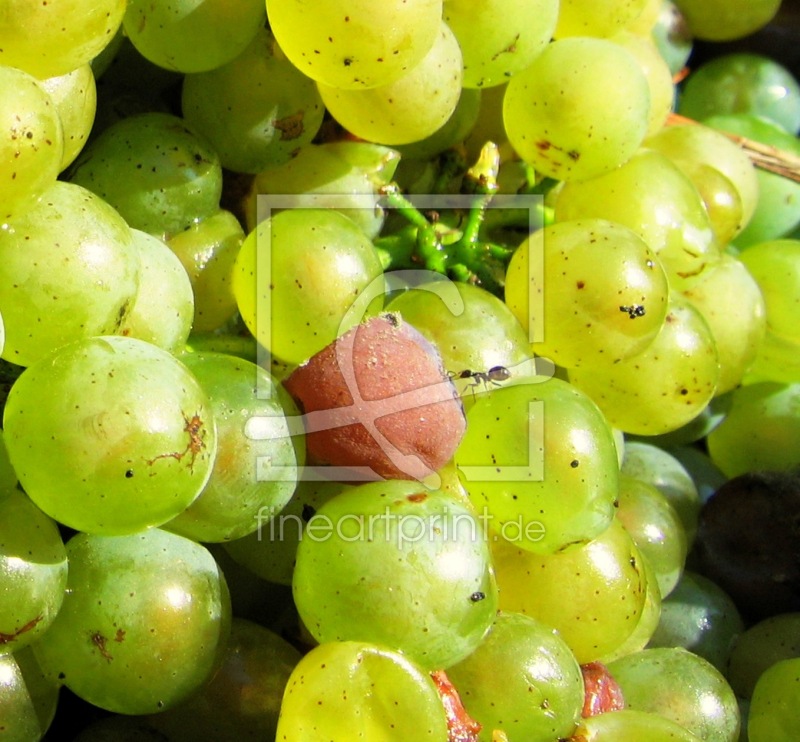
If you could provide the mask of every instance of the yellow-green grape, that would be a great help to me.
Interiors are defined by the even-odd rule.
[[[690,30],[695,38],[711,41],[729,41],[749,35],[763,27],[776,15],[781,4],[780,0],[747,0],[747,2],[730,2],[730,0],[676,0],[676,4],[684,15]]]
[[[478,397],[467,412],[467,431],[456,452],[455,458],[463,483],[476,510],[486,518],[489,529],[493,534],[521,549],[539,554],[551,554],[576,543],[585,543],[600,535],[611,524],[617,492],[618,466],[616,450],[609,426],[594,404],[586,396],[565,382],[555,378],[522,377]]]
[[[373,245],[356,224],[338,211],[300,208],[280,212],[260,224],[245,240],[237,258],[233,278],[233,288],[242,317],[253,335],[275,356],[291,364],[299,364],[318,352],[364,318],[364,312],[350,310],[362,292],[378,280],[382,288],[382,268]]]
[[[764,672],[757,682],[750,705],[750,709],[747,729],[749,742],[790,742],[797,735],[797,710],[800,705],[800,659],[788,659],[777,663]]]
[[[1,314],[0,316],[0,356],[2,356],[5,344],[5,327]]]
[[[657,152],[643,149],[622,166],[600,177],[565,184],[556,197],[555,212],[557,221],[593,218],[606,219],[628,227],[638,234],[659,257],[672,286],[681,289],[719,256],[719,250],[709,218],[700,196],[693,184],[668,158]]]
[[[42,80],[41,85],[49,95],[58,112],[62,126],[64,147],[59,170],[63,171],[72,163],[85,145],[94,123],[97,101],[97,95],[95,79],[90,64],[85,64],[63,75]]]
[[[230,632],[231,603],[223,575],[210,553],[197,543],[157,528],[131,535],[110,537],[80,533],[68,542],[69,575],[64,602],[55,621],[33,650],[47,678],[61,683],[89,703],[117,713],[146,714],[170,708],[199,690],[219,666]]]
[[[284,690],[291,673],[302,657],[299,651],[276,633],[257,624],[240,618],[234,618],[231,623],[231,633],[220,668],[211,681],[183,703],[170,709],[148,717],[148,722],[174,742],[239,742],[250,739],[274,739]]]
[[[0,491],[0,593],[3,597],[0,607],[0,654],[15,652],[39,639],[52,623],[62,603],[67,576],[67,555],[56,524],[36,507],[25,494],[15,489]]]
[[[512,257],[506,276],[505,301],[519,321],[532,335],[534,352],[566,368],[605,368],[645,351],[660,331],[666,317],[668,293],[667,278],[655,254],[639,236],[626,227],[599,219],[560,222],[535,232],[522,243]]]
[[[77,530],[113,535],[129,533],[166,522],[188,506],[198,495],[210,475],[216,449],[216,430],[208,398],[187,368],[170,354],[144,341],[114,336],[84,339],[66,346],[28,368],[14,384],[4,409],[4,437],[13,466],[26,493],[47,515]]]
[[[680,73],[685,67],[693,48],[693,40],[683,15],[673,0],[662,0],[655,24],[652,28],[652,36],[660,52],[664,57],[673,75]]]
[[[299,147],[309,143],[318,131],[323,119],[324,108],[314,83],[288,61],[267,29],[261,29],[242,53],[226,64],[209,71],[185,76],[182,90],[182,110],[185,119],[207,138],[217,152],[223,167],[236,172],[257,173],[272,165],[288,161]]]
[[[0,224],[15,216],[21,216],[54,183],[59,172],[63,151],[63,131],[57,108],[41,83],[21,70],[0,65],[0,175]]]
[[[759,199],[759,183],[756,169],[744,150],[719,131],[708,126],[695,124],[663,127],[656,135],[647,139],[645,145],[662,153],[681,169],[695,184],[703,196],[702,181],[708,177],[703,165],[708,166],[719,172],[732,183],[738,194],[742,212],[740,221],[730,239],[740,233],[751,219]],[[724,245],[728,240],[718,234],[719,243]]]
[[[270,26],[278,42],[291,62],[302,72],[317,81],[342,89],[366,89],[389,83],[405,75],[427,54],[435,42],[442,14],[442,0],[387,0],[378,5],[370,0],[313,0],[306,2],[291,0],[268,0],[267,9]]]
[[[631,53],[639,64],[647,80],[650,93],[650,106],[646,136],[651,136],[663,128],[669,114],[672,110],[676,93],[671,71],[652,38],[639,35],[627,30],[623,30],[613,36],[611,40]]]
[[[650,36],[658,20],[663,4],[662,0],[647,0],[641,12],[631,21],[625,25],[624,29],[645,37]]]
[[[622,473],[655,486],[670,503],[680,518],[689,546],[693,542],[696,534],[701,502],[695,482],[687,469],[675,455],[647,442],[637,441],[625,441],[624,457],[621,469]]]
[[[122,21],[126,6],[126,0],[49,0],[45,2],[32,2],[28,0],[5,0],[0,18],[0,64],[20,68],[41,79],[65,74],[89,62],[111,42]]]
[[[263,0],[161,0],[155,3],[148,0],[128,0],[123,25],[126,35],[143,56],[159,66],[184,73],[199,72],[216,68],[235,58],[249,43],[267,20]]]
[[[477,120],[464,143],[468,161],[476,161],[485,143],[491,141],[500,145],[508,141],[502,114],[504,97],[507,87],[506,83],[483,90]]]
[[[703,273],[683,294],[704,317],[713,335],[720,363],[720,376],[715,395],[730,391],[739,385],[755,358],[766,332],[768,316],[762,291],[745,265],[738,259],[728,254],[723,254],[720,260]]]
[[[647,5],[647,0],[560,0],[558,22],[554,37],[577,36],[607,37],[622,29],[637,19]]]
[[[758,349],[756,356],[742,382],[748,384],[769,381],[785,383],[800,382],[800,344],[793,341],[784,340],[767,331]]]
[[[140,339],[173,353],[183,349],[191,330],[194,313],[194,298],[189,276],[178,258],[161,239],[135,229],[132,232],[134,249],[139,258],[140,274],[138,290],[124,319],[120,324],[117,334]]]
[[[714,395],[719,377],[719,364],[713,336],[701,314],[686,300],[672,295],[664,325],[652,344],[640,354],[609,367],[569,369],[569,380],[589,396],[600,407],[610,424],[626,432],[641,435],[656,435],[675,430],[690,421],[702,411]]]
[[[185,230],[174,235],[166,243],[180,260],[190,279],[194,296],[194,316],[191,331],[199,333],[210,332],[218,329],[234,316],[237,306],[232,287],[233,268],[245,234],[239,221],[231,212],[222,209],[214,214],[194,223]]]
[[[0,718],[2,724],[0,731],[3,735],[4,742],[28,742],[42,739],[52,719],[53,713],[45,713],[43,702],[51,706],[54,713],[58,691],[56,685],[49,683],[50,691],[48,698],[37,698],[32,683],[39,680],[34,676],[39,670],[34,658],[30,655],[31,649],[24,649],[17,653],[0,654]]]
[[[646,133],[650,106],[650,95],[647,80],[635,58],[628,52],[610,41],[592,38],[568,38],[551,43],[525,70],[515,75],[508,84],[503,105],[503,116],[509,141],[520,156],[542,174],[565,181],[582,180],[607,173],[625,162],[635,153]]]
[[[65,344],[85,337],[116,333],[130,308],[139,285],[140,266],[130,229],[116,211],[89,190],[58,180],[37,204],[23,215],[0,228],[0,305],[6,332],[4,358],[18,365],[29,365]]]
[[[628,709],[618,711],[608,712],[582,719],[576,730],[573,739],[589,742],[648,742],[701,742],[701,739],[682,726],[657,714]]]
[[[294,403],[267,372],[257,365],[228,355],[216,353],[188,353],[181,358],[209,396],[217,429],[218,450],[210,479],[197,499],[164,528],[201,542],[230,541],[255,531],[272,516],[280,512],[289,500],[296,486],[299,467],[303,464],[304,451],[302,437],[295,448],[287,420],[287,414],[299,415]]]
[[[18,482],[16,474],[9,458],[2,430],[0,430],[0,491],[4,491],[14,489]]]
[[[800,383],[784,384],[772,382],[760,382],[735,389],[731,394],[731,405],[726,417],[707,437],[708,450],[714,462],[728,478],[752,471],[790,470],[800,464],[800,416],[797,412],[800,404]]]
[[[680,579],[686,560],[688,548],[686,535],[677,513],[668,501],[654,485],[623,474],[620,478],[617,517],[631,536],[634,542],[653,569],[661,597],[667,598]]]
[[[371,642],[398,650],[427,671],[448,668],[474,651],[492,624],[497,607],[497,588],[482,525],[471,509],[453,496],[410,481],[388,480],[364,484],[342,492],[329,500],[310,518],[298,547],[293,580],[293,593],[299,616],[312,636],[320,643],[351,640]]]
[[[347,641],[326,643],[312,649],[295,668],[291,675],[283,697],[276,738],[282,742],[306,742],[324,739],[333,742],[350,742],[358,738],[372,742],[441,742],[448,738],[448,727],[443,704],[431,677],[402,654],[380,646],[363,642]]]
[[[344,89],[318,83],[319,92],[327,109],[340,124],[357,137],[385,145],[405,144],[421,140],[433,134],[446,123],[456,108],[461,92],[462,68],[462,55],[456,38],[446,24],[441,23],[433,45],[424,57],[401,77],[385,84],[367,89]]]
[[[500,593],[499,610],[524,613],[556,629],[572,650],[581,664],[598,660],[612,653],[633,634],[644,611],[647,591],[645,570],[640,552],[621,524],[615,519],[606,530],[587,544],[576,545],[553,554],[541,555],[519,549],[500,538],[492,542],[492,554]]]
[[[584,688],[580,667],[569,647],[553,628],[523,614],[500,611],[497,616],[488,635],[472,654],[446,671],[470,715],[484,727],[480,739],[489,739],[492,730],[503,730],[509,742],[525,742],[529,740],[562,739],[571,735],[580,718],[584,699]],[[502,692],[498,692],[498,678],[502,678]]]
[[[658,714],[679,724],[701,739],[711,742],[737,742],[740,728],[740,715],[735,695],[723,675],[706,660],[680,647],[672,648],[653,648],[629,655],[609,663],[608,670],[620,685],[628,709]]]
[[[449,0],[444,5],[443,19],[455,34],[463,55],[463,85],[467,88],[479,88],[495,86],[507,82],[514,74],[523,70],[543,51],[552,38],[558,16],[559,0]]]

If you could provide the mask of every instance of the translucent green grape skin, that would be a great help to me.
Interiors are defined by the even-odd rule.
[[[489,740],[493,730],[503,730],[509,742],[524,742],[561,739],[571,735],[580,718],[584,700],[584,686],[580,667],[571,650],[555,630],[527,615],[500,611],[488,635],[472,654],[447,670],[448,676],[458,691],[462,701],[471,716],[483,726],[479,740]]]
[[[560,0],[558,23],[555,32],[556,39],[568,36],[601,37],[610,36],[635,21],[645,8],[648,0]]]
[[[23,69],[39,78],[46,78],[65,74],[90,61],[111,42],[122,21],[126,5],[125,0],[51,0],[35,3],[28,0],[6,0],[0,20],[0,36],[3,40],[0,56],[0,64]]]
[[[700,738],[709,742],[737,742],[740,726],[739,710],[735,695],[723,675],[706,660],[682,648],[651,648],[619,659],[609,664],[608,669],[622,689],[627,708],[659,714],[681,725]]]
[[[630,53],[613,43],[603,39],[574,37],[562,39],[550,44],[525,70],[515,75],[508,84],[503,104],[503,114],[508,139],[519,155],[539,172],[561,180],[587,179],[607,173],[625,162],[635,153],[647,130],[650,103],[648,83],[639,65]]]
[[[676,0],[676,3],[683,13],[691,32],[696,38],[711,41],[728,41],[744,37],[765,26],[776,14],[780,6],[780,0],[749,0],[745,2],[731,2],[727,0]]]
[[[117,209],[131,227],[162,237],[168,237],[187,228],[196,220],[204,218],[218,211],[222,185],[222,172],[217,154],[188,124],[178,117],[163,113],[143,113],[120,120],[103,131],[79,156],[71,171],[70,181],[90,189]]]
[[[35,654],[47,677],[62,683],[87,702],[114,712],[128,714],[153,713],[174,706],[199,689],[218,667],[230,633],[230,600],[222,574],[210,553],[201,545],[157,528],[136,534],[112,537],[78,534],[68,542],[69,575],[66,596],[56,620],[35,647]]]
[[[227,64],[207,72],[187,75],[184,80],[182,92],[182,110],[185,119],[210,141],[219,155],[223,167],[238,172],[257,173],[269,166],[286,162],[299,147],[309,143],[316,134],[322,122],[324,109],[315,85],[287,60],[268,30],[262,28],[244,51]]]
[[[309,742],[323,739],[332,742],[407,742],[411,740],[441,742],[449,737],[444,708],[431,678],[401,654],[379,646],[361,642],[348,641],[325,643],[311,650],[301,661],[292,673],[284,695],[275,742]]]
[[[91,192],[74,184],[58,181],[48,190],[40,201],[23,215],[0,228],[0,308],[6,328],[4,358],[18,365],[29,365],[67,343],[95,335],[116,334],[132,304],[139,285],[140,266],[130,229],[116,211]]]
[[[611,524],[618,485],[618,466],[616,450],[610,428],[596,407],[585,395],[562,380],[530,377],[513,380],[512,384],[480,395],[468,411],[466,433],[455,454],[455,460],[475,509],[487,517],[490,531],[521,549],[549,555],[575,543],[585,543],[600,535]]]
[[[62,603],[67,576],[67,557],[61,537],[54,522],[40,511],[24,494],[15,489],[0,491],[0,594],[3,599],[0,603],[0,654],[15,652],[37,640],[52,623]]]
[[[227,541],[245,536],[261,527],[285,507],[295,488],[303,451],[301,438],[296,449],[291,437],[285,409],[299,415],[289,396],[277,387],[275,380],[259,366],[231,356],[215,353],[188,353],[181,358],[209,397],[217,429],[217,453],[211,476],[200,495],[188,508],[163,527],[169,530],[202,542]]]
[[[270,26],[277,40],[291,62],[302,72],[317,81],[343,89],[372,88],[398,79],[417,64],[433,46],[442,14],[442,0],[387,0],[377,5],[369,0],[352,0],[348,2],[321,0],[302,2],[295,0],[268,0],[267,9]]]
[[[0,223],[23,213],[54,183],[59,172],[64,146],[62,124],[55,105],[39,81],[22,71],[11,67],[0,66],[0,183]]]
[[[183,73],[192,73],[216,68],[235,58],[248,44],[264,24],[266,17],[264,3],[260,0],[162,0],[156,3],[145,0],[128,0],[123,25],[126,34],[140,53],[157,65]]]
[[[609,366],[644,351],[653,341],[663,325],[667,309],[668,287],[667,278],[655,254],[638,235],[626,227],[599,219],[587,219],[561,222],[537,231],[523,242],[513,255],[507,271],[505,293],[506,302],[522,325],[532,332],[534,352],[566,368]],[[602,271],[597,270],[598,262],[604,266]]]
[[[628,709],[618,711],[608,712],[583,719],[576,729],[573,739],[582,742],[643,742],[698,742],[702,739],[680,725],[657,714]]]
[[[29,742],[41,740],[47,728],[40,718],[26,683],[26,680],[14,654],[0,655],[0,704],[0,733],[4,742]]]
[[[307,629],[319,642],[352,640],[374,642],[399,650],[426,670],[444,669],[467,656],[477,647],[493,620],[497,604],[497,588],[481,524],[471,511],[455,498],[437,490],[427,490],[416,482],[391,480],[365,484],[343,492],[324,504],[309,521],[298,549],[292,587],[298,611]]]
[[[165,351],[140,340],[113,336],[86,339],[69,345],[28,368],[14,384],[4,411],[5,439],[11,461],[26,492],[45,513],[76,530],[114,535],[129,533],[166,522],[187,507],[196,498],[209,478],[216,451],[216,429],[208,398],[186,367]]]
[[[764,672],[757,682],[751,702],[747,731],[749,742],[790,742],[797,737],[798,725],[797,709],[800,705],[800,658],[785,660],[777,663]]]

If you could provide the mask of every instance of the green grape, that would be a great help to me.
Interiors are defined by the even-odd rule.
[[[324,504],[309,521],[299,545],[293,579],[294,598],[301,620],[319,643],[352,640],[374,642],[398,650],[427,670],[443,669],[461,660],[478,646],[492,623],[497,605],[497,589],[486,543],[478,518],[455,497],[436,490],[427,491],[417,482],[390,480],[364,484],[341,493]]]
[[[682,647],[705,659],[726,676],[734,688],[732,678],[727,673],[728,662],[734,641],[744,629],[743,620],[733,600],[715,583],[699,574],[684,571],[679,582],[671,593],[661,604],[660,620],[648,644],[649,648],[666,647]]]
[[[702,411],[714,395],[719,376],[719,365],[716,348],[710,329],[700,313],[686,300],[672,295],[665,323],[653,343],[640,354],[610,367],[569,369],[569,381],[594,400],[611,424],[626,432],[641,435],[658,435],[674,430],[687,423]]]
[[[282,510],[293,493],[304,453],[301,440],[296,451],[287,419],[287,413],[299,414],[290,398],[267,372],[255,364],[223,354],[194,352],[184,355],[182,360],[208,395],[217,428],[217,454],[211,476],[200,495],[188,508],[164,526],[168,530],[202,542],[226,541],[242,537],[256,530],[263,521]]]
[[[692,477],[684,466],[673,454],[647,442],[635,441],[625,441],[624,456],[621,473],[655,486],[669,502],[679,517],[689,545],[693,542],[696,534],[700,509],[700,498]]]
[[[15,654],[0,654],[0,731],[4,742],[29,742],[41,740],[47,728],[40,718],[35,702],[27,685],[27,680]]]
[[[209,71],[185,76],[182,90],[182,109],[185,120],[208,139],[218,154],[223,167],[237,172],[257,173],[270,166],[288,161],[299,147],[309,143],[317,133],[322,123],[324,108],[315,85],[287,60],[268,30],[262,28],[244,51],[229,63]]]
[[[758,183],[758,201],[754,212],[746,227],[735,239],[736,246],[741,249],[763,242],[780,238],[795,229],[800,223],[800,184],[777,174],[760,169],[756,171]],[[714,115],[704,120],[705,124],[722,132],[745,137],[800,157],[800,140],[769,120],[744,114]]]
[[[154,713],[183,701],[210,679],[224,652],[230,629],[230,602],[224,579],[211,554],[199,544],[155,528],[134,535],[109,537],[79,533],[68,542],[69,576],[64,602],[56,620],[33,649],[46,677],[60,682],[89,703],[114,712],[128,714]]]
[[[751,702],[747,729],[749,742],[790,742],[797,737],[797,710],[800,705],[800,658],[780,661],[764,672],[756,685]]]
[[[800,344],[778,337],[767,331],[757,351],[756,356],[743,380],[744,385],[763,382],[800,383]]]
[[[343,89],[366,89],[386,84],[401,77],[417,65],[433,46],[437,36],[442,12],[442,0],[387,0],[377,5],[369,0],[351,0],[347,2],[320,0],[300,3],[293,0],[268,0],[267,9],[270,26],[278,42],[288,58],[298,69],[316,81]]]
[[[65,549],[56,525],[33,504],[24,494],[15,489],[0,491],[0,594],[4,598],[0,604],[0,653],[15,652],[37,640],[51,625],[61,605],[67,577],[67,559]]]
[[[682,445],[666,450],[686,469],[697,491],[700,503],[705,503],[727,479],[716,466],[706,452],[700,450],[694,446]],[[695,530],[698,520],[695,516]]]
[[[300,652],[275,633],[250,621],[234,618],[231,624],[230,638],[220,667],[212,680],[184,703],[148,718],[149,723],[168,737],[171,742],[241,742],[241,740],[274,739],[283,693],[292,671],[302,658]]]
[[[113,336],[76,341],[28,368],[14,384],[4,410],[5,440],[13,466],[27,494],[47,515],[77,530],[114,535],[128,533],[166,522],[196,499],[210,474],[216,450],[216,430],[208,399],[187,368],[165,351],[140,340]]]
[[[754,360],[764,338],[769,318],[761,288],[745,263],[730,255],[723,254],[720,260],[703,273],[683,294],[702,315],[711,330],[717,350],[720,367],[720,376],[715,394],[720,395],[737,387]],[[800,270],[800,242],[797,242],[797,263]]]
[[[776,15],[782,0],[748,0],[737,2],[729,0],[676,0],[676,4],[681,10],[692,33],[696,38],[711,41],[728,41],[748,36],[766,25]]]
[[[298,364],[308,359],[363,318],[350,310],[363,290],[383,283],[381,264],[373,245],[356,224],[338,211],[300,208],[280,212],[260,224],[245,240],[237,258],[233,276],[233,288],[242,317],[257,340],[277,357],[291,364]]]
[[[727,677],[733,689],[740,697],[750,699],[760,676],[774,664],[783,660],[800,658],[800,612],[773,615],[758,622],[739,635],[731,649],[727,669]]]
[[[446,370],[456,376],[466,370],[483,372],[496,367],[512,368],[528,360],[531,355],[530,346],[526,332],[505,304],[495,296],[479,286],[445,280],[430,280],[411,287],[394,296],[387,305],[387,311],[396,312],[436,346]],[[475,387],[475,381],[464,378],[464,387]]]
[[[41,85],[49,95],[58,112],[62,127],[64,148],[59,168],[62,172],[74,161],[87,141],[94,122],[97,102],[97,95],[95,79],[90,64],[85,64],[63,75],[42,80]]]
[[[127,0],[49,0],[35,3],[28,0],[5,0],[0,18],[0,64],[20,68],[39,78],[47,78],[65,74],[89,62],[109,44],[122,21]]]
[[[23,215],[0,228],[0,306],[6,330],[4,357],[15,364],[28,366],[66,343],[91,336],[116,333],[128,312],[138,288],[140,273],[139,259],[134,249],[131,231],[116,211],[91,192],[73,184],[57,181],[37,204]]]
[[[732,402],[728,415],[707,437],[708,451],[713,461],[728,478],[753,471],[788,471],[800,464],[800,384],[783,384],[772,382],[761,382],[736,389],[732,393]]]
[[[644,36],[650,35],[659,17],[662,7],[662,0],[647,0],[644,5],[640,13],[631,21],[625,25],[625,30]]]
[[[235,315],[237,306],[232,287],[233,268],[245,234],[240,223],[231,212],[222,209],[214,214],[194,223],[185,230],[174,235],[167,241],[168,246],[178,257],[189,276],[194,295],[194,317],[191,324],[193,333],[202,333],[217,330]]]
[[[652,567],[662,599],[668,597],[680,579],[686,561],[687,551],[687,538],[679,517],[667,498],[653,485],[623,474],[620,478],[617,517],[631,536],[636,545]]]
[[[680,74],[685,67],[693,48],[693,42],[690,31],[683,15],[673,0],[663,0],[655,23],[652,29],[651,35],[657,47],[667,63],[672,75]]]
[[[143,113],[119,121],[102,132],[78,157],[71,172],[71,181],[96,193],[118,210],[131,227],[163,237],[168,237],[187,228],[195,221],[211,215],[218,210],[222,184],[222,175],[218,155],[182,119],[165,113]]]
[[[798,300],[800,293],[800,240],[785,239],[766,242],[749,248],[741,253],[739,258],[749,273],[755,280],[762,294],[766,307],[766,319],[767,331],[774,337],[794,343],[800,342],[800,330],[796,321]]]
[[[513,255],[506,276],[505,295],[508,306],[534,339],[533,351],[566,368],[608,368],[624,359],[633,357],[645,350],[654,340],[664,324],[667,310],[668,287],[667,278],[655,254],[638,235],[626,227],[599,219],[560,222],[535,232],[523,242]]]
[[[778,62],[763,55],[743,52],[723,55],[710,60],[698,67],[686,81],[681,94],[679,108],[680,113],[691,118],[702,120],[711,116],[741,113],[767,118],[778,124],[788,132],[796,134],[800,128],[800,85],[789,70]]]
[[[645,740],[649,742],[700,742],[701,738],[696,736],[680,725],[659,715],[638,710],[624,709],[623,710],[603,713],[583,719],[577,728],[573,739],[582,742],[641,742]]]
[[[679,647],[675,648],[651,648],[616,660],[608,665],[608,670],[621,686],[627,708],[658,714],[681,725],[701,739],[711,742],[737,742],[741,720],[735,695],[722,674],[703,658]]]
[[[191,329],[194,312],[194,300],[191,282],[181,262],[162,240],[147,233],[132,229],[133,243],[141,268],[138,290],[127,313],[118,330],[118,334],[146,341],[173,353],[183,349]]]
[[[295,668],[290,678],[283,698],[276,738],[282,742],[304,742],[323,739],[332,742],[351,742],[356,739],[374,742],[442,741],[448,738],[447,723],[444,708],[432,679],[402,654],[365,642],[346,641],[325,643],[311,650]]]
[[[326,205],[347,214],[371,240],[378,235],[384,223],[384,211],[379,205],[378,189],[391,180],[398,161],[398,153],[387,147],[364,142],[341,142],[302,146],[286,164],[267,168],[255,178],[246,209],[248,229],[252,230],[265,216],[262,212],[263,205],[273,209]],[[277,203],[271,196],[281,197]],[[266,197],[262,202],[259,198],[263,193]]]
[[[659,257],[672,286],[682,288],[706,266],[718,258],[719,250],[709,218],[699,193],[688,178],[666,157],[657,152],[643,149],[619,168],[602,176],[588,180],[567,183],[557,195],[555,206],[556,221],[595,218],[606,219],[628,227],[638,234]]]
[[[759,186],[757,172],[751,160],[741,148],[720,132],[707,126],[695,124],[663,127],[656,135],[646,140],[646,146],[664,154],[693,182],[700,192],[708,210],[710,201],[704,194],[704,181],[709,181],[708,166],[718,172],[733,184],[741,205],[740,221],[736,224],[731,239],[743,229],[753,216],[759,197]],[[726,235],[718,235],[719,244],[727,244]]]
[[[47,731],[53,722],[57,710],[60,692],[60,684],[55,683],[46,677],[33,652],[32,647],[27,647],[13,653],[13,657],[19,668],[29,696],[43,732]],[[5,718],[1,713],[0,718]]]
[[[5,444],[3,431],[0,428],[0,492],[11,490],[16,487],[18,480],[8,455],[7,449]]]
[[[468,713],[484,727],[479,739],[490,740],[493,730],[503,730],[509,742],[525,742],[561,739],[571,735],[580,718],[584,700],[584,687],[580,666],[568,646],[554,629],[528,616],[501,611],[497,615],[488,635],[472,654],[446,671],[457,690]],[[502,678],[502,689],[498,684],[498,678]]]
[[[552,43],[524,70],[513,77],[508,85],[503,104],[503,115],[509,141],[520,156],[542,174],[565,181],[583,180],[607,173],[627,161],[635,152],[646,133],[650,106],[648,82],[639,65],[631,54],[612,42],[603,39],[566,38]]]
[[[225,551],[234,561],[262,579],[278,584],[291,586],[297,549],[307,522],[324,503],[351,485],[336,481],[313,478],[309,469],[303,469],[300,473],[297,486],[289,501],[280,513],[259,521],[257,529],[247,536],[225,543]]]
[[[162,0],[158,3],[147,0],[127,0],[127,8],[123,22],[124,31],[135,47],[145,58],[162,67],[184,73],[193,73],[214,69],[232,60],[245,49],[266,21],[265,4],[260,0]]]
[[[468,161],[477,160],[484,145],[490,140],[500,145],[506,142],[508,138],[506,134],[502,111],[503,107],[503,101],[507,87],[506,83],[482,90],[481,101],[477,119],[464,143]]]
[[[624,28],[637,19],[647,5],[647,0],[560,0],[558,22],[555,32],[555,38],[574,36],[607,37]]]
[[[493,389],[477,398],[467,413],[467,431],[454,456],[473,506],[486,518],[493,533],[521,549],[539,554],[550,554],[576,543],[585,543],[600,535],[611,523],[618,486],[618,464],[616,450],[610,428],[594,404],[583,394],[565,382],[554,378],[520,377],[504,388]]]
[[[454,112],[460,98],[463,63],[458,41],[447,25],[441,22],[433,45],[424,57],[401,77],[390,82],[367,89],[342,89],[318,82],[318,90],[329,113],[346,129],[359,138],[386,145],[405,144],[427,138],[445,124]],[[420,101],[426,101],[422,107]]]
[[[576,545],[553,554],[541,555],[520,549],[500,538],[492,541],[492,552],[500,595],[499,610],[524,613],[558,630],[581,664],[599,660],[618,649],[636,630],[646,603],[646,575],[641,554],[619,521],[614,520],[606,530],[587,544]]]
[[[557,0],[481,0],[477,2],[466,0],[449,0],[444,5],[443,19],[455,34],[463,55],[463,84],[465,88],[491,87],[505,83],[512,76],[528,67],[545,48],[552,38],[558,16],[559,4]]]
[[[0,225],[13,217],[23,215],[55,181],[59,172],[64,146],[62,125],[56,106],[39,81],[19,69],[0,66],[0,129],[4,134],[0,142]],[[0,30],[0,40],[5,38]],[[0,17],[0,29],[3,21]]]

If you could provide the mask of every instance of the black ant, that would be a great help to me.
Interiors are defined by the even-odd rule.
[[[511,373],[508,368],[501,366],[495,366],[484,372],[468,370],[462,371],[453,375],[454,379],[471,379],[470,388],[479,386],[481,384],[488,388],[489,385],[500,386],[500,382],[507,380],[511,377]]]

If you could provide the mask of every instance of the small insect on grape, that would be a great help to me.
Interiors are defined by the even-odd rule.
[[[468,370],[461,371],[453,377],[457,379],[471,379],[470,388],[476,387],[482,384],[487,388],[490,384],[494,386],[499,386],[502,381],[508,380],[511,376],[509,369],[503,366],[495,366],[484,372]]]

